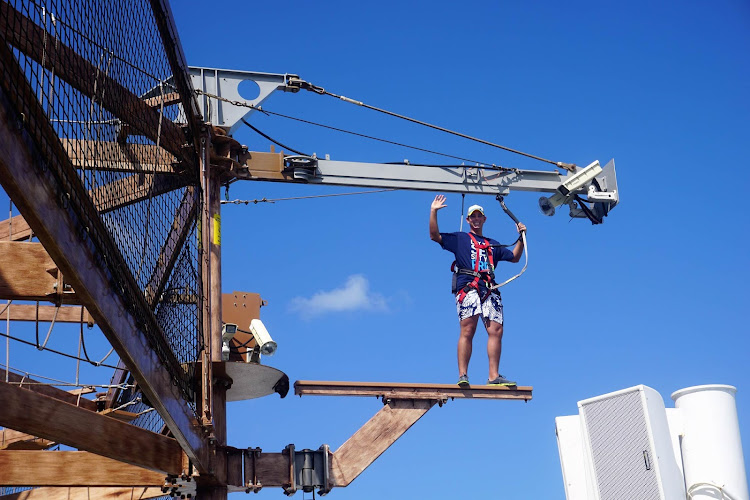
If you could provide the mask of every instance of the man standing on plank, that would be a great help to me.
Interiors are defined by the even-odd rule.
[[[470,232],[441,233],[438,228],[437,211],[445,207],[445,195],[437,195],[431,205],[429,225],[430,238],[440,244],[442,248],[453,253],[455,257],[454,284],[452,292],[456,295],[456,305],[459,318],[460,332],[457,351],[459,375],[458,386],[469,387],[468,366],[472,352],[472,344],[480,314],[488,334],[487,350],[489,361],[488,385],[516,386],[515,382],[509,380],[499,374],[499,364],[502,346],[503,326],[503,308],[499,291],[493,287],[495,264],[500,261],[519,262],[524,248],[521,237],[516,243],[512,251],[492,239],[483,236],[483,229],[486,219],[483,208],[478,205],[472,205],[468,211],[467,220]],[[526,231],[525,225],[518,222],[517,227],[519,233]]]

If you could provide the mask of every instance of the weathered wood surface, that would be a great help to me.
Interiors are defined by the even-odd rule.
[[[453,384],[431,384],[364,382],[332,381],[305,381],[299,380],[294,383],[295,395],[360,396],[381,397],[385,399],[406,399],[443,400],[456,398],[475,399],[511,399],[528,400],[532,399],[532,386],[471,386],[465,389]]]
[[[150,486],[159,487],[163,485],[166,475],[124,463],[112,459],[81,451],[0,451],[0,484],[7,486],[115,486]]]
[[[96,141],[73,139],[61,139],[61,144],[75,167],[81,169],[111,171],[152,173],[174,173],[172,165],[177,161],[174,155],[155,145],[139,144],[122,144],[115,142]]]
[[[83,408],[92,412],[95,412],[97,408],[96,402],[91,400],[58,388],[46,383],[42,383],[27,376],[12,372],[7,372],[8,381],[13,385],[22,387],[25,389],[62,401],[69,404]],[[3,370],[0,374],[0,379],[5,380],[7,373]]]
[[[0,32],[7,43],[13,46],[32,59],[46,68],[54,71],[55,75],[83,94],[95,100],[100,105],[155,143],[159,141],[160,145],[189,165],[194,165],[194,156],[182,147],[186,141],[180,127],[168,119],[160,119],[160,113],[114,79],[105,74],[61,41],[5,2],[0,2]],[[160,129],[162,137],[157,137]]]
[[[54,151],[47,159],[69,174],[74,170],[65,153],[54,148],[59,141],[27,82],[7,43],[0,43],[0,64],[12,80],[18,83],[14,95],[0,94],[0,183],[33,229],[48,252],[81,297],[81,302],[89,310],[104,334],[130,369],[145,395],[164,419],[170,430],[200,472],[209,470],[209,446],[206,438],[195,421],[193,412],[173,387],[172,379],[164,368],[164,364],[149,347],[144,334],[120,297],[112,291],[111,280],[101,268],[89,245],[80,239],[80,227],[69,211],[60,208],[57,184],[51,173],[29,167],[38,163],[26,133],[12,126],[17,120],[8,113],[7,102],[11,98],[24,115],[30,130],[37,130]],[[87,196],[77,191],[76,198],[83,201]],[[93,211],[84,203],[83,209],[88,212]],[[0,2],[0,10],[7,5]],[[6,19],[0,15],[0,24]],[[82,191],[73,184],[72,189]],[[96,231],[105,232],[101,226]]]
[[[174,175],[158,174],[134,174],[98,187],[88,193],[99,213],[105,213],[145,200],[151,197],[156,197],[184,186],[185,180]]]
[[[10,429],[2,429],[0,432],[0,450],[41,450],[46,449],[57,444],[56,442],[48,440]]]
[[[9,318],[11,321],[48,322],[53,322],[53,318],[56,323],[86,323],[92,327],[95,321],[88,312],[82,306],[64,305],[58,307],[50,305],[39,305],[38,310],[36,304],[20,304],[12,303],[6,310],[4,305],[0,306],[0,310],[5,309],[0,312],[0,321],[4,321]]]
[[[114,418],[107,417],[4,382],[0,382],[0,425],[36,436],[62,443],[72,447],[166,474],[182,474],[182,451],[176,440],[124,423]]]
[[[165,496],[161,488],[149,487],[129,487],[125,488],[117,487],[43,487],[12,494],[0,496],[0,500],[143,500]]]
[[[57,294],[57,266],[40,243],[5,241],[0,241],[0,300],[34,300],[51,301]],[[66,294],[67,300],[71,300],[74,294]]]
[[[33,232],[21,214],[0,222],[0,241],[22,241],[31,238]]]
[[[435,403],[434,401],[420,400],[394,400],[385,406],[333,453],[331,465],[332,469],[332,477],[334,486],[342,487],[347,485],[357,477],[376,459],[428,411]]]

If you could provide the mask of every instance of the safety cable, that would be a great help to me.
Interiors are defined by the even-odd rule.
[[[39,345],[39,301],[37,301],[36,306],[36,348],[40,351],[44,350],[51,336],[52,331],[56,321],[57,316],[61,306],[56,305],[55,310],[50,326],[48,330],[47,335],[42,345]]]
[[[465,208],[464,210],[465,200],[465,193],[462,193],[461,212],[461,218],[459,231],[462,232],[463,230],[464,214]]]
[[[523,156],[551,164],[570,171],[574,171],[578,167],[574,164],[561,162],[557,162],[497,144],[432,124],[383,109],[372,106],[356,100],[329,92],[322,88],[303,81],[296,82],[299,87],[321,95],[326,95],[382,113],[414,123],[421,125],[477,142]]]
[[[470,168],[480,165],[496,170],[517,172],[519,169],[503,167],[489,162],[482,162],[432,150],[397,142],[344,129],[299,118],[268,110],[260,106],[256,106],[240,101],[232,100],[200,90],[195,89],[195,93],[209,98],[225,102],[237,106],[252,109],[268,115],[276,116],[323,128],[364,138],[398,146],[454,159],[475,164],[471,166],[461,165],[459,167]],[[250,126],[243,118],[242,121],[252,129],[264,137],[280,146],[296,153],[301,154],[292,149],[282,145],[278,142],[261,132],[257,128]]]
[[[94,366],[100,366],[115,351],[113,346],[102,359],[98,362],[91,360],[87,352],[84,336],[84,330],[83,326],[84,322],[84,308],[81,308],[80,336],[80,342],[86,361],[90,364]],[[80,357],[80,351],[79,354]]]
[[[504,283],[497,284],[490,287],[491,290],[495,290],[501,287],[506,285],[519,277],[524,273],[527,268],[528,264],[528,246],[526,240],[525,231],[521,232],[521,237],[524,247],[525,263],[522,269],[519,273],[503,282]]]
[[[528,247],[526,237],[526,232],[525,230],[520,233],[520,238],[523,244],[523,249],[525,257],[525,263],[521,271],[514,276],[501,283],[490,287],[491,290],[495,290],[506,285],[521,276],[525,271],[527,269],[529,256],[528,255]],[[504,212],[514,221],[517,226],[520,222],[512,212],[507,207],[504,202],[504,197],[501,195],[497,195],[496,198],[499,202]]]
[[[316,195],[293,197],[270,199],[263,198],[259,200],[258,199],[252,200],[221,200],[220,204],[243,204],[247,205],[251,203],[255,204],[262,203],[274,203],[278,201],[283,201],[307,199],[343,196],[377,193],[392,191],[396,191],[399,189],[393,188],[389,189],[383,189],[357,192],[343,193],[338,193],[323,195]]]

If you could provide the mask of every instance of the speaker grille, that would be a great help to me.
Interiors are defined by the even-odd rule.
[[[649,439],[647,423],[640,391],[636,390],[582,404],[581,408],[591,448],[591,455],[596,476],[595,480],[601,500],[661,500],[656,468],[656,460]]]

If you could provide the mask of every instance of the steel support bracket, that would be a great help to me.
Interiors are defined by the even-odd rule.
[[[305,493],[313,492],[317,488],[318,494],[322,496],[330,492],[332,485],[330,474],[330,453],[329,446],[324,444],[317,450],[306,449],[295,451],[294,445],[290,444],[282,452],[289,457],[289,483],[283,487],[284,493],[288,496],[292,495],[301,489]]]

